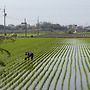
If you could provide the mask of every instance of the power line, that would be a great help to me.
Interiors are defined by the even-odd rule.
[[[21,23],[22,19],[16,18],[9,16],[8,15],[7,19],[12,20],[20,21]],[[38,20],[32,20],[28,19],[27,22],[36,22]]]
[[[16,18],[9,16],[7,17],[7,18],[12,20],[21,21],[23,20],[21,19]]]

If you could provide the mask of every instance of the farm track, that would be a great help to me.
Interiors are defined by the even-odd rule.
[[[53,34],[42,35],[36,36],[33,37],[45,37],[48,38],[46,37],[57,38],[90,38],[90,34],[89,33],[87,34],[55,34],[51,33]]]
[[[58,39],[56,40],[54,45],[50,42],[47,42],[49,43],[42,46],[41,44],[41,48],[37,48],[37,51],[41,50],[40,51],[39,53],[37,52],[37,56],[36,54],[33,61],[25,61],[25,60],[21,58],[19,61],[18,59],[12,60],[7,62],[7,66],[6,66],[4,74],[3,73],[0,77],[0,89],[3,90],[67,90],[65,89],[72,90],[90,90],[90,48],[89,41],[86,42],[86,41],[79,39],[65,39],[62,41]],[[52,45],[51,49],[49,46],[52,44]]]

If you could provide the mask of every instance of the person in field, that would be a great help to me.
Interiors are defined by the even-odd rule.
[[[26,57],[25,58],[26,61],[28,59],[29,61],[30,56],[32,61],[33,59],[34,54],[31,52],[27,52],[24,54],[28,56]]]

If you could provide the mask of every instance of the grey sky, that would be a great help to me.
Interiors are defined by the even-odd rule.
[[[9,24],[15,24],[15,25],[19,24],[24,21],[24,17],[25,18],[27,19],[27,23],[31,24],[35,24],[37,23],[37,19],[39,16],[40,21],[48,21],[54,23],[58,23],[62,25],[74,24],[81,25],[86,25],[87,22],[87,25],[90,25],[90,0],[0,0],[0,9],[1,7],[0,14],[0,24],[3,24],[3,11],[2,13],[5,4],[6,8],[6,13],[8,14],[6,19],[6,23]]]

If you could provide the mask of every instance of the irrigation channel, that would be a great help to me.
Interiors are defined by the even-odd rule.
[[[6,68],[6,72],[2,75],[0,77],[0,90],[90,90],[90,43],[89,43],[82,39],[65,39],[62,43],[62,45],[58,43],[47,52],[42,53],[40,56],[35,56],[34,60],[32,61],[28,61],[22,60],[22,62],[18,62],[13,64],[11,64],[11,66]]]

